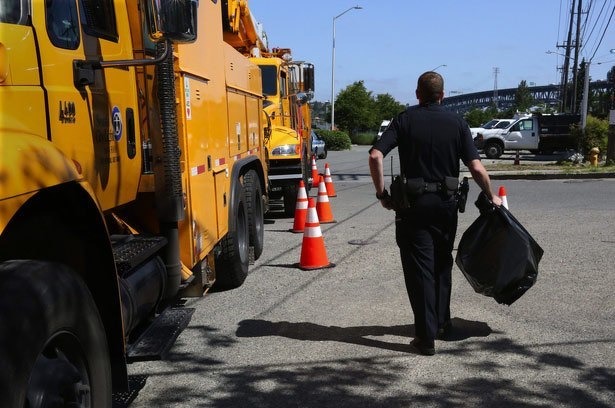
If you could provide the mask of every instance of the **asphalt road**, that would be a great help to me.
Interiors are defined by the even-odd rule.
[[[509,308],[475,292],[455,266],[452,301],[454,332],[450,340],[436,342],[437,354],[431,358],[415,354],[409,346],[414,330],[394,237],[393,214],[383,209],[375,199],[367,167],[367,147],[354,147],[351,151],[331,152],[326,160],[318,160],[319,171],[329,162],[338,196],[330,200],[336,223],[321,224],[327,255],[336,267],[311,271],[298,270],[303,235],[288,232],[294,222],[273,211],[267,219],[265,250],[241,288],[186,302],[197,309],[190,325],[179,338],[167,361],[134,364],[129,367],[132,380],[141,379],[143,387],[129,407],[450,407],[454,406],[509,407],[615,407],[615,227],[615,180],[495,180],[494,187],[505,186],[510,209],[544,249],[537,284]],[[478,215],[473,203],[479,189],[472,183],[466,213],[461,214],[457,240]]]

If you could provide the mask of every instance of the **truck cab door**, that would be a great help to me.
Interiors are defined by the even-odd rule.
[[[522,150],[537,149],[539,140],[538,131],[534,118],[526,118],[518,121],[514,124],[511,127],[505,138],[505,150]]]
[[[127,14],[122,2],[114,2],[110,0],[49,0],[32,2],[33,25],[39,29],[38,42],[42,80],[48,103],[49,138],[66,157],[73,162],[82,176],[92,187],[103,209],[111,208],[132,200],[136,195],[141,166],[140,145],[137,141],[139,129],[135,72],[133,68],[91,69],[79,72],[74,66],[75,61],[120,60],[133,59],[130,31]]]

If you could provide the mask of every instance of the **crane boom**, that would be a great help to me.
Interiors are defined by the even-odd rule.
[[[250,11],[247,0],[224,0],[222,3],[222,16],[224,36],[224,41],[240,52],[247,56],[257,57],[264,53],[268,53],[269,51],[266,33],[264,31],[261,24],[256,21]]]

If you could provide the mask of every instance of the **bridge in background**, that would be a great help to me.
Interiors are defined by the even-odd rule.
[[[442,105],[453,111],[462,114],[476,108],[482,109],[492,106],[497,102],[498,109],[505,110],[511,107],[515,101],[515,95],[517,88],[497,89],[497,101],[494,101],[494,91],[486,91],[449,96],[444,98]],[[533,97],[537,104],[545,104],[554,108],[559,107],[561,88],[559,85],[548,85],[544,86],[532,86],[528,87]],[[590,91],[606,92],[613,85],[604,80],[598,81],[590,82]]]

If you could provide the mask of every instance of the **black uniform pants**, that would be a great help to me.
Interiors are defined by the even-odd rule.
[[[453,258],[452,253],[457,226],[457,209],[455,199],[441,194],[428,193],[421,195],[411,209],[398,212],[396,218],[396,240],[400,252],[406,287],[414,316],[416,337],[430,343],[435,339],[437,331],[446,321],[450,320],[450,304]]]

